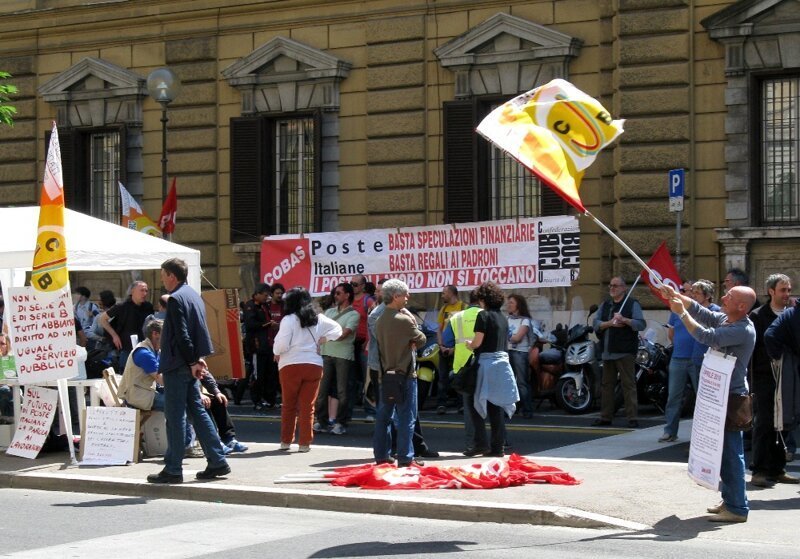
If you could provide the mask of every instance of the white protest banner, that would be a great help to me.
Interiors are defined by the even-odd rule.
[[[719,485],[721,461],[729,387],[736,357],[728,356],[709,348],[704,358],[699,375],[698,389],[693,420],[688,468],[688,475],[698,484],[716,491]]]
[[[42,387],[27,386],[13,441],[6,451],[7,454],[32,459],[36,458],[42,447],[49,432],[57,407],[58,391]]]
[[[374,282],[381,278],[397,278],[406,282],[412,292],[434,292],[449,284],[462,288],[471,288],[492,280],[505,289],[568,286],[578,278],[580,262],[580,233],[577,219],[571,215],[430,226],[273,236],[265,238],[262,243],[261,262],[261,280],[269,284],[280,282],[288,288],[299,285],[307,288],[313,296],[327,294],[339,283],[349,281],[354,274],[362,274]]]
[[[87,407],[84,431],[81,438],[81,465],[122,465],[134,461],[137,451],[138,431],[138,410],[126,407]]]
[[[12,351],[15,358],[20,383],[24,385],[74,377],[78,372],[75,327],[71,294],[68,286],[55,292],[47,293],[37,291],[32,287],[13,287],[9,289],[11,325],[10,330]]]

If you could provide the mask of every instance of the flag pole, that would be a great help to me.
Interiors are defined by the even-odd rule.
[[[653,283],[658,287],[662,283],[658,278],[658,277],[646,263],[618,236],[613,232],[602,222],[587,210],[585,210],[584,215],[589,217],[624,248],[642,267],[649,275]]]

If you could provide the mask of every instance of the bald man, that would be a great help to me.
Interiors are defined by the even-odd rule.
[[[680,319],[690,334],[698,341],[716,350],[734,356],[736,360],[728,393],[735,395],[748,394],[747,369],[756,341],[756,330],[748,314],[756,299],[756,294],[751,288],[744,286],[733,286],[721,299],[721,312],[714,312],[701,306],[694,300],[677,292],[665,283],[661,288],[662,296],[670,302],[670,308]],[[713,522],[746,522],[750,510],[745,491],[745,468],[742,432],[725,430],[720,471],[722,502],[706,510],[713,515],[707,519]]]

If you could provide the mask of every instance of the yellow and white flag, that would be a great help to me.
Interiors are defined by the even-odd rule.
[[[118,183],[120,192],[120,197],[122,206],[121,225],[124,227],[142,232],[160,238],[162,237],[162,233],[158,226],[145,214],[140,206],[133,197],[121,183]]]
[[[68,286],[67,254],[64,225],[64,196],[62,172],[62,164],[56,123],[54,121],[46,159],[40,202],[40,212],[38,225],[36,247],[34,255],[31,281],[34,288],[42,292],[54,292]]]
[[[623,130],[624,120],[613,120],[607,110],[596,100],[565,80],[555,79],[548,83],[516,97],[505,103],[490,113],[480,124],[477,129],[479,133],[508,153],[535,174],[571,205],[582,212],[586,212],[578,192],[585,169],[593,163],[599,151],[614,140]]]

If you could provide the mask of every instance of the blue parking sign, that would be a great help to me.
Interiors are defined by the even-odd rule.
[[[684,169],[674,169],[669,171],[668,175],[669,193],[668,191],[669,201],[669,212],[683,211],[685,179],[685,173]]]

